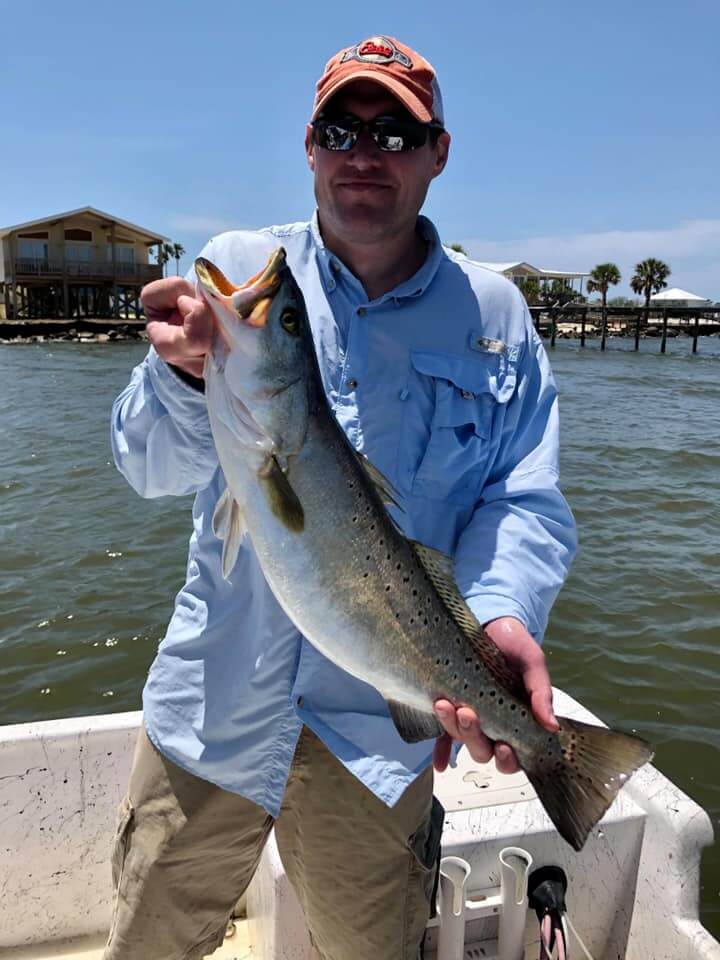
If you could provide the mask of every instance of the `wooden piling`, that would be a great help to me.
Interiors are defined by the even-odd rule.
[[[551,322],[551,339],[550,346],[555,348],[556,342],[557,325],[556,316],[556,311],[553,306],[550,310]]]
[[[666,351],[667,331],[668,316],[667,318],[667,308],[663,308],[663,322],[662,331],[661,352],[663,355]]]
[[[584,308],[581,314],[581,337],[580,339],[581,347],[585,347],[586,331],[587,308]]]
[[[693,342],[692,353],[695,354],[697,353],[697,341],[699,334],[699,321],[700,317],[699,313],[696,313],[694,319],[695,320],[693,334]]]
[[[635,338],[634,350],[639,351],[640,329],[641,319],[642,315],[642,311],[638,311],[638,314],[636,319]]]

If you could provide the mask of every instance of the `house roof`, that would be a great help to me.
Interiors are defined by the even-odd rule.
[[[0,228],[0,238],[6,236],[15,231],[27,229],[49,223],[54,223],[61,220],[81,215],[93,217],[109,225],[114,224],[121,226],[127,230],[135,233],[151,243],[164,242],[170,240],[166,236],[156,233],[90,206],[86,206],[77,209],[2,228]]]
[[[479,265],[495,272],[502,273],[508,270],[523,267],[532,271],[536,270],[529,264],[521,261],[511,262],[485,262],[477,261]]]
[[[555,278],[577,279],[589,276],[588,273],[554,270],[556,269],[540,268],[541,274]]]
[[[529,272],[531,276],[536,276],[541,278],[578,279],[588,276],[587,273],[563,271],[536,267],[524,261],[506,262],[479,262],[480,266],[484,267],[498,273],[504,273],[522,268]]]
[[[705,303],[710,302],[709,299],[684,290],[680,288],[672,288],[651,296],[651,301],[677,301],[681,300],[701,302]]]

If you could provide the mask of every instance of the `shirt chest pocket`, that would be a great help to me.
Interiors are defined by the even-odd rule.
[[[515,372],[498,353],[478,353],[476,357],[413,351],[411,355],[411,372],[410,399],[414,393],[418,401],[412,414],[420,434],[420,444],[415,444],[411,486],[413,495],[436,500],[452,500],[462,503],[472,502],[478,498],[493,448],[493,428],[500,409],[512,396],[515,386]]]

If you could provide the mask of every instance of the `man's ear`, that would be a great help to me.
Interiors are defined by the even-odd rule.
[[[448,159],[451,137],[449,133],[443,132],[439,137],[437,141],[433,177],[437,177],[444,169],[447,163]]]
[[[307,124],[305,138],[305,150],[309,168],[314,172],[314,152],[312,138],[312,128],[310,124]]]

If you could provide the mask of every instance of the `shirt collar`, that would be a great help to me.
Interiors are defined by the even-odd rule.
[[[426,259],[419,269],[414,275],[380,298],[381,301],[393,299],[397,301],[422,295],[432,281],[445,254],[435,226],[427,217],[418,216],[418,227],[428,246]],[[316,251],[319,266],[324,285],[332,287],[336,280],[337,276],[345,272],[348,277],[357,280],[351,272],[340,259],[327,248],[320,233],[317,209],[310,222],[310,231]]]

